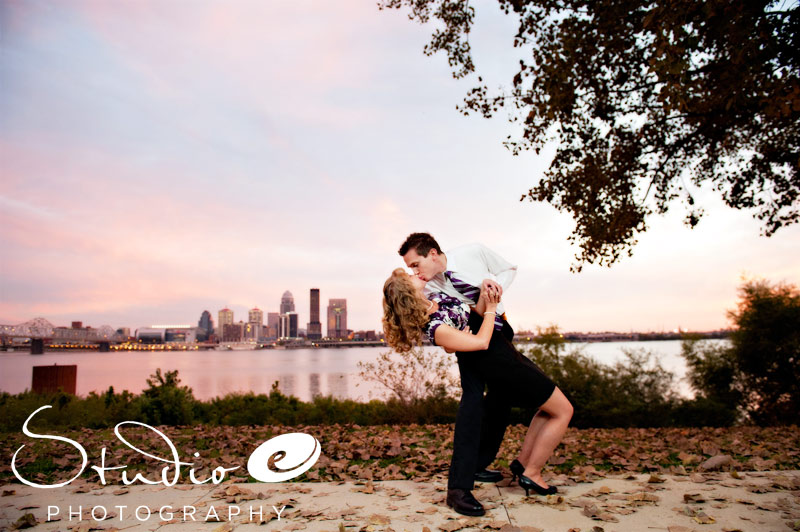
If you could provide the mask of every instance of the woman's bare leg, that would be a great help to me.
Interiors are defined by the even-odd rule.
[[[573,413],[573,406],[557,386],[550,398],[541,406],[540,411],[548,416],[537,421],[538,413],[532,421],[524,442],[520,457],[528,457],[526,461],[521,461],[525,468],[525,476],[543,487],[548,487],[541,475],[542,468],[562,439],[567,429]],[[540,425],[535,430],[533,425]]]
[[[528,429],[519,455],[517,459],[523,465],[529,462],[533,444],[540,430],[549,419],[550,415],[540,409],[532,419]]]

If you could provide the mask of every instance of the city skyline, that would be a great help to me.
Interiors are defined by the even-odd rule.
[[[230,308],[241,315],[258,302],[279,301],[284,291],[305,295],[311,286],[322,287],[322,298],[347,297],[349,330],[380,330],[382,285],[393,269],[404,265],[396,250],[409,232],[431,231],[445,250],[471,242],[482,242],[518,267],[518,275],[503,299],[511,322],[518,331],[554,324],[567,331],[629,331],[712,330],[730,326],[725,312],[735,307],[742,276],[800,284],[800,224],[786,227],[770,238],[759,237],[760,224],[749,212],[730,210],[710,189],[693,190],[696,204],[707,212],[693,231],[683,226],[684,210],[676,203],[666,216],[653,218],[630,256],[608,269],[589,265],[579,275],[568,272],[577,250],[568,243],[573,221],[547,206],[518,201],[546,169],[553,149],[513,157],[501,143],[513,129],[502,114],[493,120],[463,116],[454,109],[476,80],[453,80],[444,57],[426,57],[422,52],[432,28],[409,23],[405,13],[361,2],[279,3],[98,3],[41,1],[1,3],[0,117],[0,324],[17,324],[40,316],[56,324],[83,323],[116,327],[152,323],[195,323],[200,312]],[[495,6],[480,5],[471,36],[476,61],[490,86],[506,84],[518,61],[508,36],[515,33],[514,23]]]

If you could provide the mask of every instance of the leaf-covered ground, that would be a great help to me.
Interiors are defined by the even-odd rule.
[[[420,479],[446,476],[452,450],[452,425],[367,426],[324,425],[320,426],[196,427],[158,427],[176,447],[182,461],[193,464],[197,480],[206,479],[217,466],[240,468],[231,474],[235,477],[247,477],[246,463],[249,456],[256,447],[271,437],[288,432],[301,432],[315,436],[322,443],[322,454],[318,462],[301,480],[387,480]],[[716,457],[715,468],[745,471],[800,469],[800,428],[793,426],[768,428],[748,427],[692,429],[570,429],[549,463],[546,475],[589,479],[614,473],[641,472],[686,474],[698,471],[708,459]],[[32,439],[20,433],[2,434],[3,463],[0,467],[0,482],[15,482],[11,467],[11,456],[24,444],[16,459],[16,467],[26,479],[43,484],[66,480],[74,476],[81,463],[81,456],[74,446],[49,439]],[[64,436],[81,443],[88,455],[88,464],[83,474],[88,481],[99,481],[98,474],[89,467],[100,464],[101,448],[107,447],[105,467],[125,465],[130,479],[136,471],[155,481],[166,464],[148,457],[122,443],[111,430],[85,430],[65,433],[41,430],[37,433]],[[142,451],[166,458],[171,458],[167,443],[155,432],[141,428],[126,428],[122,433],[129,443]],[[495,466],[504,469],[515,458],[524,436],[525,426],[509,427]],[[111,470],[106,473],[107,484],[120,482],[122,470]],[[188,467],[183,467],[182,482],[189,483]]]

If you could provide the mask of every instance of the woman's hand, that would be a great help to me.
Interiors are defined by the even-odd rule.
[[[483,308],[483,313],[488,312],[495,312],[501,299],[501,294],[500,290],[493,286],[488,286],[480,293],[478,306]]]

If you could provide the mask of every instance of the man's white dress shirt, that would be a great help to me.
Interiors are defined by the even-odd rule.
[[[492,279],[502,286],[504,293],[515,278],[517,266],[510,263],[482,244],[476,243],[460,246],[445,252],[447,263],[446,269],[452,272],[453,276],[462,281],[480,288],[484,279]],[[426,293],[435,292],[442,292],[458,299],[467,304],[474,304],[454,287],[452,282],[442,273],[437,275],[427,283],[425,289]],[[499,316],[505,312],[502,302],[498,305],[497,312]]]

